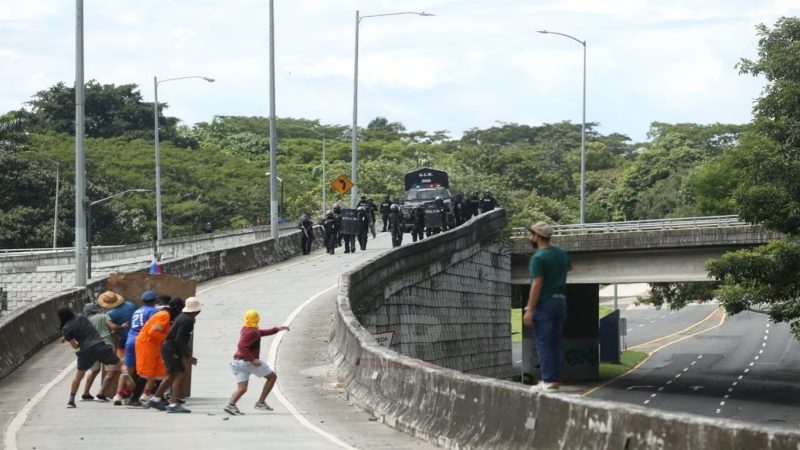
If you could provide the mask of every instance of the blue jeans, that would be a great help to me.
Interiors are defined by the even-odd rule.
[[[550,296],[540,299],[537,305],[534,316],[534,329],[540,366],[540,372],[542,381],[550,383],[555,382],[560,382],[563,356],[562,340],[563,330],[567,314],[566,297],[560,294]]]

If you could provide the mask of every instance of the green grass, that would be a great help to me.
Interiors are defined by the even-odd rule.
[[[512,338],[512,342],[522,342],[522,308],[515,308],[511,310],[511,322]],[[602,318],[611,313],[613,310],[610,306],[604,305],[600,305],[599,310],[599,318]]]
[[[605,363],[601,362],[599,371],[600,373],[600,380],[602,381],[614,378],[627,372],[647,357],[647,353],[635,351],[623,351],[621,354],[621,364]]]

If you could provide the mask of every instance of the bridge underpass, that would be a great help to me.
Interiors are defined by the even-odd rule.
[[[791,334],[787,324],[770,324],[766,315],[750,311],[728,318],[716,303],[692,304],[678,311],[633,305],[634,298],[626,298],[621,305],[621,312],[627,323],[625,342],[629,350],[642,351],[651,355],[636,370],[598,389],[577,390],[588,397],[635,404],[648,408],[736,419],[751,422],[796,428],[800,423],[800,346]],[[569,275],[568,282],[592,290],[599,288],[600,284],[628,283],[709,281],[704,262],[726,252],[764,243],[780,236],[756,226],[732,223],[715,229],[704,228],[666,229],[657,232],[628,230],[594,234],[566,234],[554,238],[555,242],[570,251],[574,269]],[[520,293],[528,293],[527,269],[530,248],[526,241],[515,242],[515,254],[512,260],[512,280]],[[597,314],[592,305],[583,307],[573,315]],[[575,335],[576,331],[568,329],[566,334]]]

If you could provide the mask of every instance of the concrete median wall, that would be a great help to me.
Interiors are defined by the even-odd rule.
[[[106,289],[107,277],[89,283],[86,289],[70,289],[21,307],[0,319],[0,379],[4,378],[44,345],[58,338],[59,334],[59,322],[56,312],[60,306],[69,305],[76,311],[82,311],[83,306]],[[277,245],[272,239],[220,250],[206,252],[170,261],[164,264],[164,272],[185,278],[201,281],[254,269],[276,263],[300,254],[300,231],[282,235]],[[321,242],[321,228],[315,227],[316,238],[313,247],[318,248]]]
[[[510,256],[501,238],[505,220],[505,212],[501,210],[473,223],[401,248],[349,275],[354,281],[350,285],[355,295],[350,298],[352,308],[361,324],[371,333],[387,333],[391,335],[391,349],[454,370],[499,378],[512,376],[510,315],[511,289],[509,282]]]
[[[465,373],[442,367],[379,345],[361,319],[368,316],[376,300],[376,288],[382,286],[392,292],[404,258],[421,263],[423,246],[413,245],[399,249],[368,262],[341,277],[337,301],[337,311],[329,347],[339,377],[349,397],[390,426],[446,448],[630,449],[646,449],[800,449],[800,433],[726,420],[711,419],[685,414],[666,413],[627,404],[618,404],[559,394],[537,394],[516,383]],[[472,220],[459,239],[465,249],[482,239],[496,217],[491,213]],[[428,263],[432,272],[438,271],[439,260],[429,257]],[[415,266],[417,274],[423,272],[422,267]]]
[[[8,309],[12,311],[55,293],[70,290],[74,285],[74,251],[62,249],[56,251],[46,252],[0,254],[0,285],[8,294]],[[165,239],[160,246],[163,261],[170,261],[187,256],[264,241],[270,236],[269,225],[242,229]],[[151,261],[154,250],[153,243],[144,242],[130,245],[107,247],[93,247],[92,252],[92,271],[93,279],[101,279],[114,272],[135,271],[147,266]],[[296,229],[297,224],[282,224],[280,230]]]

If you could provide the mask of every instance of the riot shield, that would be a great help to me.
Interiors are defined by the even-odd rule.
[[[357,215],[357,210],[353,209],[342,209],[341,218],[341,225],[340,234],[345,235],[357,235],[359,225]]]
[[[441,228],[443,225],[442,220],[443,212],[441,206],[432,205],[425,208],[425,228]]]

